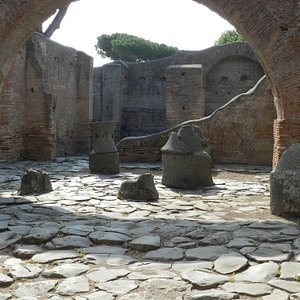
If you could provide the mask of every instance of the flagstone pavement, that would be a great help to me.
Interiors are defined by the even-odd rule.
[[[195,190],[171,189],[161,184],[161,166],[157,164],[122,164],[121,174],[111,175],[89,174],[87,158],[81,157],[57,158],[53,163],[22,162],[12,163],[0,161],[0,300],[7,299],[64,299],[137,300],[260,299],[267,300],[300,299],[300,229],[298,220],[275,217],[269,213],[269,168],[238,165],[216,165],[213,170],[215,186]],[[122,181],[135,178],[141,173],[153,173],[160,199],[154,202],[125,201],[117,198],[118,190]],[[22,174],[29,168],[38,168],[49,172],[53,188],[52,192],[40,195],[18,196]]]

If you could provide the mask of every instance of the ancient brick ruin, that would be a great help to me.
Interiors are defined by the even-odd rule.
[[[235,98],[208,117],[196,120],[184,122],[183,124],[192,124],[198,126],[200,130],[202,138],[207,140],[208,151],[211,155],[215,163],[243,163],[257,165],[271,165],[272,160],[273,142],[272,130],[274,120],[276,116],[272,95],[265,76],[263,77],[252,90]],[[133,137],[125,138],[117,144],[121,160],[126,161],[157,162],[161,160],[161,149],[168,139],[171,131],[178,131],[181,125],[177,126],[162,132],[142,137]]]
[[[197,0],[197,2],[204,4],[231,22],[240,32],[246,36],[249,43],[255,50],[258,58],[263,66],[269,80],[277,109],[277,118],[274,124],[274,147],[273,160],[275,164],[284,150],[289,146],[300,141],[300,128],[299,113],[300,109],[299,96],[299,77],[300,69],[298,64],[300,51],[299,26],[298,1],[280,1],[276,0],[266,1],[255,0],[251,1],[241,1],[237,2],[233,0],[226,1],[210,0]],[[18,51],[34,30],[59,7],[73,1],[67,0],[33,0],[25,1],[12,0],[1,3],[0,22],[0,64],[1,68],[0,79],[0,89],[2,90],[3,84]]]
[[[194,0],[206,5],[230,21],[246,36],[266,74],[252,89],[235,97],[224,105],[233,96],[229,82],[244,83],[252,79],[244,72],[233,77],[226,74],[236,56],[223,56],[216,60],[208,54],[207,63],[191,60],[157,67],[165,71],[165,78],[149,69],[149,64],[144,64],[147,77],[139,73],[141,65],[125,66],[117,63],[104,68],[94,76],[100,79],[93,87],[97,98],[105,84],[113,84],[104,94],[112,101],[103,106],[101,102],[92,102],[92,67],[91,58],[73,49],[62,47],[32,32],[57,8],[73,1],[69,0],[0,0],[0,238],[0,299],[7,299],[218,299],[300,299],[300,229],[299,225],[300,209],[300,62],[300,4],[298,0]],[[13,163],[1,159],[51,159],[57,155],[87,153],[89,146],[89,131],[87,123],[93,121],[94,146],[91,154],[110,165],[108,157],[119,152],[121,158],[133,161],[157,161],[171,133],[187,127],[200,139],[201,147],[194,147],[199,140],[179,137],[177,147],[172,139],[163,150],[168,155],[191,155],[189,160],[178,158],[179,164],[169,170],[169,175],[194,166],[191,154],[200,154],[202,147],[211,155],[214,162],[243,164],[215,165],[212,171],[214,186],[198,186],[193,190],[170,188],[179,186],[162,180],[161,164],[123,164],[121,174],[107,175],[89,172],[90,160],[86,157],[61,157],[50,163],[25,161]],[[203,118],[187,121],[161,132],[142,137],[123,138],[115,149],[111,127],[106,131],[104,122],[97,123],[104,116],[112,121],[117,116],[124,127],[131,118],[137,118],[146,98],[138,106],[135,98],[151,84],[155,87],[149,94],[162,99],[163,95],[156,92],[165,85],[167,119],[171,122],[159,123],[169,127],[182,121],[192,112],[197,116],[220,107],[211,114]],[[20,191],[21,176],[29,166],[36,171],[46,169],[54,191],[43,194],[33,186],[29,193]],[[236,60],[239,69],[255,74],[256,68],[251,60]],[[159,120],[161,114],[146,107],[141,115],[146,119],[152,114]],[[185,102],[186,94],[196,81],[201,81],[190,94],[196,101]],[[215,100],[205,111],[205,100],[213,95]],[[125,94],[126,104],[117,101]],[[272,159],[276,166],[270,176]],[[217,47],[217,52],[228,47]],[[150,170],[153,174],[142,174]]]
[[[234,96],[249,90],[263,74],[263,70],[256,60],[252,50],[245,42],[214,47],[201,51],[182,51],[171,57],[149,62],[126,64],[122,62],[108,64],[94,70],[94,79],[92,75],[92,59],[83,53],[56,43],[35,32],[20,52],[5,82],[0,99],[2,115],[0,122],[6,126],[1,126],[0,157],[9,160],[27,159],[36,160],[50,160],[58,156],[88,154],[90,147],[89,121],[113,121],[118,124],[117,139],[129,136],[138,136],[157,133],[191,119],[198,119],[210,113],[221,106]],[[274,107],[269,108],[267,114],[256,106],[251,98],[253,108],[259,116],[263,116],[265,127],[260,130],[265,138],[265,145],[272,145],[272,131],[270,126],[274,119]],[[214,159],[228,161],[241,162],[236,151],[232,154],[221,149],[226,148],[220,134],[220,143],[212,130],[207,138],[214,141],[212,148],[220,154]],[[239,125],[231,129],[228,140],[232,140],[232,136],[240,135],[239,131],[245,118],[242,107],[237,115],[240,120]],[[269,147],[262,147],[261,152],[266,159],[257,162],[270,163],[271,154]],[[129,159],[123,152],[122,160],[141,159],[139,155]],[[147,159],[157,155],[156,149]],[[148,145],[149,149],[154,149],[157,145]],[[231,114],[231,109],[226,109],[227,114]],[[251,156],[252,150],[248,150],[248,156]],[[247,130],[242,130],[242,135],[246,134]],[[149,151],[144,149],[144,157]],[[93,100],[91,95],[93,83]]]
[[[123,138],[129,136],[139,136],[151,134],[165,130],[188,120],[201,118],[210,114],[236,96],[247,91],[254,86],[264,73],[253,52],[247,43],[235,43],[210,48],[200,51],[181,51],[170,57],[142,63],[131,63],[117,62],[105,65],[94,70],[94,87],[93,120],[114,121],[118,123],[117,138]]]
[[[67,47],[62,46],[48,39],[40,33],[34,33],[19,53],[5,81],[0,97],[1,112],[0,121],[0,159],[15,160],[21,159],[50,160],[58,156],[85,154],[89,152],[89,129],[88,124],[90,117],[90,108],[92,84],[92,58],[83,53]]]

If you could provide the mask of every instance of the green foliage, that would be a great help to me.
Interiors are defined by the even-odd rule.
[[[141,61],[152,60],[157,59],[175,54],[179,50],[175,47],[168,46],[164,44],[160,44],[149,41],[139,37],[122,33],[115,33],[111,35],[103,34],[97,38],[97,45],[95,46],[97,51],[103,58],[107,57],[113,60],[123,60],[129,62],[136,62]]]
[[[216,45],[220,45],[230,43],[239,42],[243,42],[247,40],[239,33],[235,30],[228,30],[224,32],[223,32],[219,38],[218,39],[214,44]]]

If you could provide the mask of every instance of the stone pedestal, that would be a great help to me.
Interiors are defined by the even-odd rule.
[[[185,126],[180,129],[178,133],[172,133],[167,143],[162,149],[163,174],[162,179],[162,184],[176,188],[193,189],[204,186],[210,186],[214,184],[213,182],[211,173],[212,163],[210,156],[204,151],[191,126]]]
[[[119,155],[116,148],[114,141],[114,133],[116,122],[96,122],[90,124],[92,132],[92,141],[93,145],[92,150],[89,155],[89,167],[91,173],[112,174],[119,172]]]
[[[296,216],[300,217],[300,144],[294,144],[283,153],[275,169],[271,172],[270,177],[270,197],[271,195],[270,207],[271,213],[277,215],[283,215]]]

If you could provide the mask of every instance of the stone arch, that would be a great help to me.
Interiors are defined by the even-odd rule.
[[[274,131],[275,141],[273,158],[276,163],[284,150],[290,145],[300,141],[300,66],[299,62],[300,44],[299,34],[300,26],[299,1],[262,0],[229,0],[225,1],[213,0],[193,0],[210,8],[229,21],[245,36],[250,44],[256,51],[257,56],[262,64],[270,82],[275,100],[277,111],[277,119],[274,124]],[[31,33],[49,16],[53,13],[55,9],[73,1],[71,0],[29,0],[25,1],[15,0],[5,1],[1,0],[0,5],[0,91],[4,79],[18,50]]]
[[[264,74],[264,72],[260,64],[250,58],[240,55],[231,55],[220,60],[206,73],[205,92],[205,116],[209,115],[217,109],[225,104],[234,97],[242,93],[246,92],[253,87]]]

